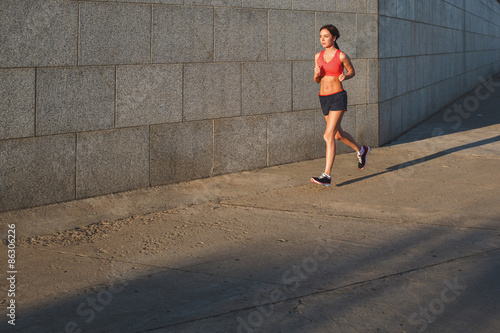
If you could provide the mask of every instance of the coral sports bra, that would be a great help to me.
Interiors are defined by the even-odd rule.
[[[340,50],[337,50],[334,56],[330,62],[326,63],[324,60],[324,54],[325,50],[322,50],[318,58],[318,65],[319,65],[321,69],[320,76],[332,76],[337,77],[341,75],[344,71],[344,67],[340,60]]]

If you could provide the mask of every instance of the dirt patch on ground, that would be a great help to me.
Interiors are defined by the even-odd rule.
[[[109,243],[117,244],[126,243],[130,248],[136,243],[143,243],[140,252],[155,253],[162,251],[170,247],[182,245],[185,240],[198,234],[199,239],[194,246],[204,246],[204,238],[214,232],[228,233],[226,236],[233,236],[234,221],[212,220],[211,216],[216,208],[209,205],[201,210],[202,214],[193,219],[194,213],[192,208],[188,207],[180,210],[176,209],[152,213],[140,216],[135,216],[123,219],[109,220],[46,235],[19,237],[16,241],[17,246],[24,246],[56,248],[88,243],[103,246]]]
[[[60,232],[54,234],[31,237],[18,238],[16,243],[19,247],[26,244],[42,246],[55,246],[76,244],[83,243],[91,243],[98,239],[106,238],[111,234],[122,229],[125,225],[130,223],[132,219],[122,219],[124,220],[105,221],[93,224],[83,227],[77,227],[73,229]]]

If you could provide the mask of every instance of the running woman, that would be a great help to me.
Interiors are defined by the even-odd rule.
[[[315,55],[314,81],[320,84],[319,98],[326,123],[326,129],[323,136],[326,143],[326,163],[324,172],[321,176],[311,178],[311,181],[317,184],[328,186],[331,184],[331,176],[330,176],[336,153],[335,140],[339,140],[352,148],[357,152],[358,162],[358,168],[361,170],[365,167],[367,155],[371,149],[367,146],[360,146],[349,133],[342,130],[341,123],[343,116],[347,109],[347,94],[343,87],[342,82],[352,78],[356,74],[350,59],[345,53],[341,52],[336,41],[340,36],[338,29],[332,25],[326,25],[320,28],[320,40],[324,50]]]

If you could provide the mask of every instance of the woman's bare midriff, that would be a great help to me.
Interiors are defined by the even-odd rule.
[[[342,84],[339,80],[338,77],[332,76],[325,76],[321,78],[320,94],[319,92],[319,94],[324,96],[333,94],[343,90],[343,88]]]

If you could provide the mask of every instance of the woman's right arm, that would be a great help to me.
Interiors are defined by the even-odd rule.
[[[315,55],[315,63],[314,76],[314,80],[316,83],[320,83],[322,78],[322,76],[320,76],[321,70],[320,66],[318,64],[318,60],[320,52]]]

